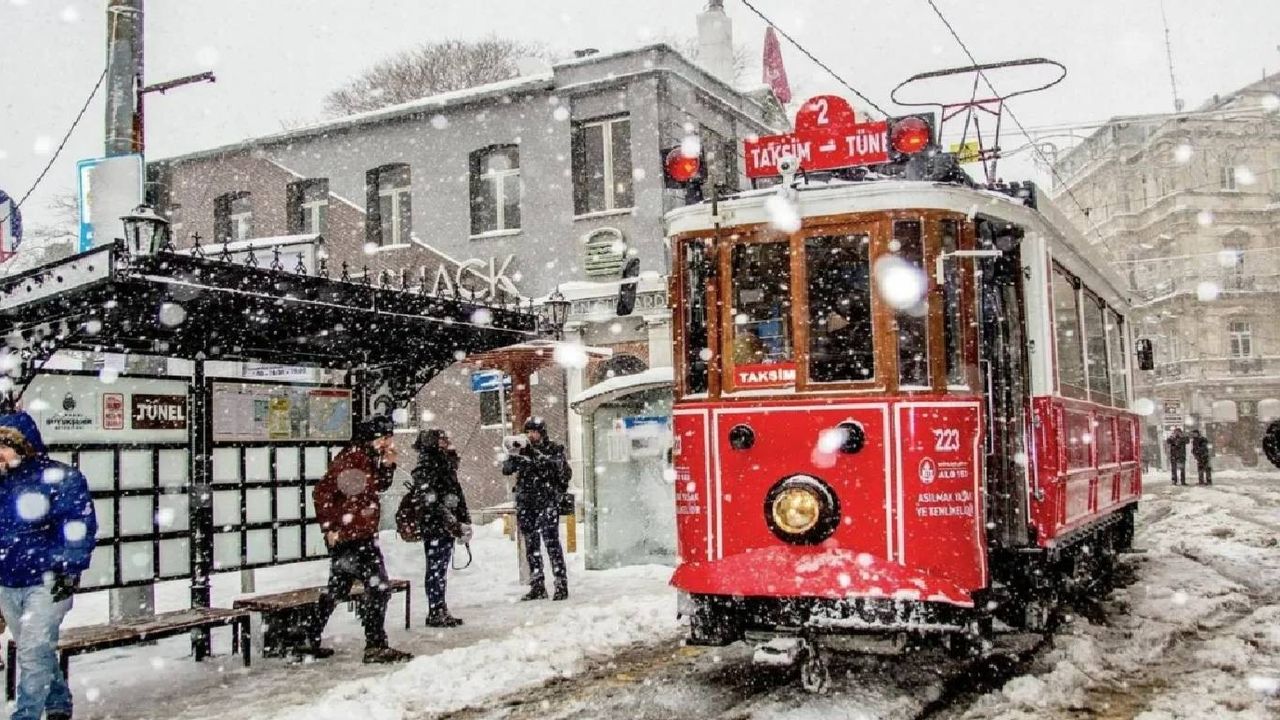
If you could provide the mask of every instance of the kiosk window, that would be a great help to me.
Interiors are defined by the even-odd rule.
[[[793,358],[790,322],[790,251],[787,242],[737,244],[732,250],[732,297],[731,316],[734,365],[790,362]]]
[[[807,238],[805,246],[808,281],[807,295],[809,312],[809,378],[815,382],[844,382],[869,380],[875,376],[872,323],[870,269],[870,238],[866,234]]]

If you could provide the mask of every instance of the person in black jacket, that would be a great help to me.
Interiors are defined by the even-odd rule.
[[[1211,446],[1208,438],[1203,435],[1199,430],[1192,430],[1190,442],[1192,454],[1196,461],[1198,482],[1199,485],[1212,485],[1211,457]]]
[[[524,424],[527,442],[524,447],[510,451],[502,467],[502,474],[518,476],[514,489],[517,523],[525,543],[525,551],[530,573],[531,590],[520,600],[534,600],[547,598],[540,546],[544,541],[555,579],[554,601],[568,598],[567,570],[559,536],[559,509],[571,476],[563,446],[548,440],[544,421],[535,415]]]
[[[1180,427],[1175,427],[1170,434],[1166,441],[1170,462],[1173,485],[1186,485],[1186,455],[1189,438],[1185,435]]]
[[[418,515],[418,526],[423,540],[426,559],[426,574],[425,585],[429,610],[425,624],[430,627],[456,627],[463,621],[451,615],[445,600],[447,576],[451,564],[455,540],[469,543],[472,533],[471,520],[462,488],[457,478],[458,454],[452,447],[448,436],[443,430],[433,429],[420,433],[414,444],[418,459],[409,487]]]

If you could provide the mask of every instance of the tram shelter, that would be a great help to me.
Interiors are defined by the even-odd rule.
[[[305,269],[232,262],[229,258],[177,252],[170,245],[153,252],[132,252],[120,241],[0,280],[0,330],[6,338],[1,386],[12,403],[58,350],[157,356],[191,361],[186,456],[190,466],[184,488],[190,513],[184,530],[190,552],[189,575],[192,608],[209,608],[215,534],[211,384],[205,376],[206,361],[235,361],[306,366],[344,372],[352,394],[352,416],[359,417],[373,411],[373,397],[390,397],[397,406],[405,404],[438,372],[469,355],[535,339],[540,324],[532,306],[514,301],[480,302],[457,295],[437,296],[410,282],[409,275],[357,280],[329,277],[323,267],[310,276]],[[193,635],[198,657],[208,652],[208,634]],[[270,454],[272,479],[276,476],[274,449]],[[123,586],[118,572],[112,587]]]

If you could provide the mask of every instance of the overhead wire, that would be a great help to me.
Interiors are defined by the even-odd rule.
[[[960,37],[955,29],[937,5],[934,0],[926,0],[935,13],[970,60],[977,71],[979,76],[993,94],[1000,95],[985,72],[978,68],[979,63],[967,45]],[[1059,184],[1063,188],[1085,217],[1090,214],[1079,201],[1074,192],[1064,181],[1054,165],[1036,144],[1031,147],[1045,164]],[[1006,102],[1002,102],[1001,106],[1025,137],[1031,138],[1029,133]],[[1099,239],[1103,240],[1102,234],[1093,228]]]
[[[46,164],[34,181],[20,199],[14,202],[9,212],[0,222],[0,226],[4,226],[20,208],[41,183],[65,147],[71,136],[83,118],[90,104],[97,93],[106,77],[108,70],[104,67],[88,96],[68,129]]]
[[[750,10],[768,25],[775,30],[810,60],[829,74],[847,89],[876,110],[884,117],[890,117],[890,113],[854,87],[833,69],[822,61],[759,10],[748,0],[741,0],[742,4]]]

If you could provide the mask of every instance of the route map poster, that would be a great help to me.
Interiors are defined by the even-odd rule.
[[[212,396],[213,442],[300,441],[347,441],[351,435],[352,392],[344,388],[228,382],[214,382]]]

